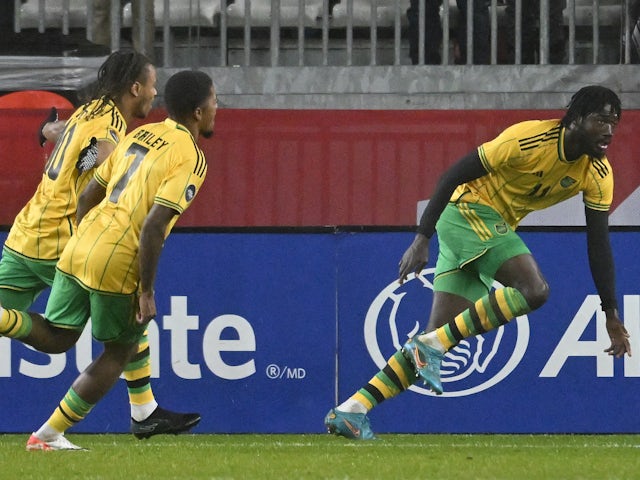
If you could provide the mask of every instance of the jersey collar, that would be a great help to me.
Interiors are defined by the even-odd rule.
[[[175,129],[181,130],[186,132],[191,136],[192,136],[190,131],[184,126],[181,124],[170,118],[166,118],[164,122],[168,127]]]
[[[561,123],[560,130],[558,140],[557,149],[558,147],[558,156],[561,161],[565,163],[569,163],[566,158],[565,155],[564,149],[565,137],[565,128]]]

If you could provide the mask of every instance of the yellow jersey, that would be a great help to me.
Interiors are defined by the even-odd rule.
[[[145,220],[154,204],[162,205],[175,210],[176,214],[165,233],[166,237],[182,212],[189,206],[199,190],[206,176],[207,166],[204,154],[187,128],[170,119],[163,122],[144,125],[133,131],[124,139],[102,165],[95,170],[93,178],[106,188],[105,198],[83,218],[76,235],[70,240],[57,265],[61,271],[74,277],[89,289],[107,293],[130,294],[137,290],[139,279],[138,248],[141,230]]]
[[[91,178],[91,170],[82,173],[76,166],[81,150],[89,145],[91,138],[116,144],[125,136],[127,126],[123,117],[113,102],[109,101],[98,109],[100,100],[94,100],[77,109],[68,120],[62,133],[44,168],[42,178],[33,196],[16,217],[5,243],[5,247],[15,253],[31,259],[40,260],[57,260],[75,230],[75,217],[78,196]]]
[[[593,210],[609,211],[613,198],[613,174],[607,158],[595,158],[584,155],[573,161],[568,161],[564,155],[564,129],[559,120],[524,121],[509,127],[493,140],[485,143],[478,147],[479,156],[488,174],[470,182],[457,186],[450,201],[485,204],[493,208],[515,229],[520,221],[531,212],[552,206],[582,192],[585,205]]]

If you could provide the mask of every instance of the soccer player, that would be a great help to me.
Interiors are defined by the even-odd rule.
[[[574,94],[562,119],[522,122],[509,127],[493,140],[483,144],[459,160],[442,175],[420,221],[415,238],[402,257],[399,266],[399,282],[403,283],[413,271],[416,275],[426,266],[429,254],[429,240],[437,230],[439,250],[433,287],[433,302],[427,329],[410,339],[366,385],[326,415],[325,424],[330,433],[361,440],[374,439],[367,413],[380,403],[406,390],[420,378],[437,394],[441,394],[440,367],[444,354],[465,338],[487,332],[542,306],[548,298],[549,287],[534,258],[515,230],[518,224],[528,213],[548,207],[581,193],[585,207],[587,244],[590,269],[606,318],[606,326],[611,342],[606,352],[616,357],[631,355],[629,336],[619,317],[616,298],[614,268],[608,230],[608,215],[613,193],[613,173],[605,154],[621,116],[621,104],[617,94],[602,86],[586,86]],[[495,279],[504,286],[491,291]]]
[[[45,166],[41,181],[34,195],[15,219],[4,246],[0,267],[0,304],[7,308],[27,310],[41,292],[53,283],[55,266],[63,249],[76,230],[76,207],[78,195],[90,180],[95,166],[100,165],[125,135],[128,123],[134,118],[145,118],[156,95],[156,72],[149,60],[141,54],[131,51],[118,51],[110,55],[99,69],[94,98],[76,110],[67,122],[57,121],[54,111],[43,127],[41,141],[59,139]],[[139,439],[160,433],[174,433],[189,429],[200,421],[199,414],[181,414],[162,409],[156,402],[150,384],[151,367],[148,341],[145,334],[141,339],[137,355],[125,369],[125,373],[131,408],[131,430]],[[0,335],[11,335],[11,329],[0,325]]]
[[[181,71],[168,80],[164,96],[169,116],[165,121],[141,126],[125,137],[102,165],[96,169],[88,185],[79,198],[77,211],[78,229],[68,242],[58,262],[45,316],[11,309],[0,309],[0,329],[12,337],[44,352],[64,352],[76,343],[90,316],[93,337],[103,343],[104,350],[77,378],[50,417],[28,440],[27,450],[74,450],[81,449],[63,437],[65,431],[87,416],[92,408],[109,390],[135,354],[146,326],[156,315],[154,286],[158,261],[166,238],[179,216],[191,203],[203,183],[207,170],[207,164],[203,153],[196,143],[201,135],[206,138],[212,136],[217,108],[217,99],[211,78],[203,72]]]

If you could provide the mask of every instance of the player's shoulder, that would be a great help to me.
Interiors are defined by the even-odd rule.
[[[80,106],[70,117],[79,125],[87,125],[91,128],[107,128],[116,132],[122,135],[126,132],[127,126],[125,118],[113,102],[101,100],[92,100]]]
[[[513,124],[504,131],[516,136],[525,138],[543,134],[550,132],[556,131],[559,133],[561,126],[560,120],[556,119],[550,119],[546,120],[526,120]]]
[[[598,158],[591,157],[589,160],[589,168],[594,174],[594,178],[599,179],[612,179],[613,172],[612,171],[612,167],[607,157],[603,156],[604,157]]]

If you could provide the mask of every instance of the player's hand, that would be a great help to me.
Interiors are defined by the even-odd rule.
[[[157,314],[155,300],[154,291],[144,292],[140,293],[138,301],[139,303],[139,309],[136,320],[138,324],[145,325],[155,318]]]
[[[618,316],[617,311],[611,314],[607,313],[606,324],[606,328],[611,341],[611,346],[604,351],[617,358],[623,357],[625,353],[632,356],[629,339],[630,336]]]
[[[92,137],[89,144],[80,151],[76,164],[76,168],[81,172],[89,170],[95,166],[98,156],[98,149],[96,137]]]
[[[39,145],[43,148],[47,140],[47,138],[44,133],[45,126],[49,123],[56,122],[58,121],[58,113],[56,107],[52,107],[48,115],[45,120],[41,123],[38,131],[38,135]]]
[[[425,236],[421,234],[416,234],[414,240],[407,250],[405,251],[399,264],[399,283],[402,284],[406,281],[409,274],[413,272],[416,275],[420,273],[427,263],[429,255],[429,239]]]

